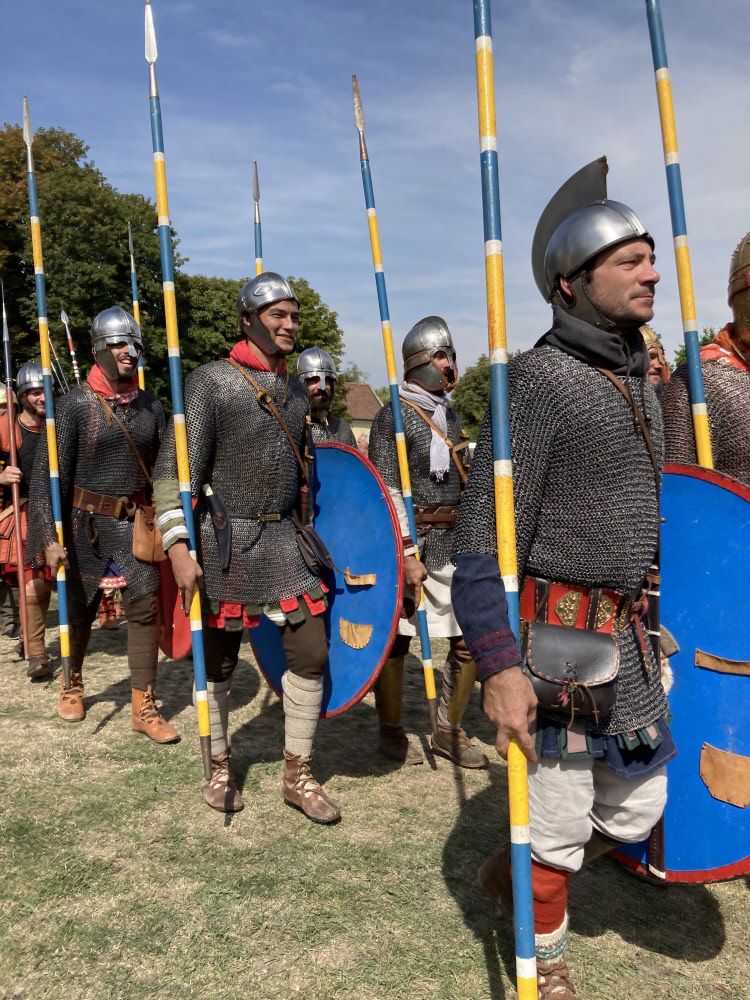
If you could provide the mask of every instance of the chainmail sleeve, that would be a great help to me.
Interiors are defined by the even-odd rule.
[[[666,462],[696,464],[697,460],[687,377],[687,367],[681,364],[664,387],[661,401],[665,432]]]

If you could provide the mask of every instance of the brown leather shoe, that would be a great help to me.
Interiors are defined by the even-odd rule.
[[[539,1000],[574,1000],[578,996],[569,976],[569,971],[565,956],[549,961],[537,961],[537,973],[538,995]]]
[[[34,656],[29,658],[26,674],[29,679],[36,681],[41,681],[51,679],[53,675],[53,670],[52,665],[48,658],[46,655]]]
[[[480,769],[488,767],[488,759],[485,754],[471,743],[463,729],[453,729],[449,727],[438,726],[437,732],[432,736],[431,744],[434,753],[447,758],[458,766],[469,769]]]
[[[230,766],[230,752],[211,758],[212,770],[211,779],[202,781],[202,790],[203,798],[210,807],[224,813],[233,813],[241,811],[246,806],[236,785]]]
[[[513,915],[513,899],[511,865],[511,844],[506,845],[488,857],[478,869],[475,879],[475,884],[492,900],[497,903],[504,915],[511,919]]]
[[[69,688],[65,687],[64,677],[61,677],[61,692],[57,711],[58,715],[62,720],[70,722],[81,722],[85,717],[86,711],[83,699],[84,693],[84,686],[81,672],[72,671],[71,676],[71,684]]]
[[[402,726],[393,726],[381,724],[379,731],[378,748],[380,753],[387,758],[408,765],[416,765],[424,763],[424,759],[417,749],[411,745],[406,732]]]
[[[168,724],[161,714],[155,700],[155,691],[153,685],[149,685],[146,691],[133,688],[131,693],[132,701],[132,727],[133,731],[146,734],[152,741],[158,744],[178,743],[182,737],[175,728]]]
[[[311,774],[310,765],[310,758],[291,754],[284,749],[285,767],[282,784],[283,797],[286,803],[298,809],[314,822],[322,824],[331,824],[336,822],[342,817],[339,808],[326,794]]]

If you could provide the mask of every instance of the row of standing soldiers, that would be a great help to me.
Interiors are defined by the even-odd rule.
[[[535,263],[536,284],[553,309],[552,327],[532,349],[512,359],[509,374],[521,618],[601,633],[617,646],[620,664],[616,701],[603,713],[577,714],[539,703],[509,623],[503,580],[498,570],[490,419],[485,420],[469,470],[468,441],[447,398],[458,377],[455,347],[446,322],[433,315],[416,324],[403,342],[404,378],[399,390],[418,536],[411,539],[401,491],[392,405],[382,407],[371,428],[369,455],[387,485],[401,525],[407,590],[399,631],[377,686],[380,752],[407,765],[423,760],[400,723],[404,660],[415,630],[416,594],[423,590],[431,635],[449,639],[433,749],[460,767],[483,768],[488,762],[460,725],[477,677],[483,684],[484,710],[497,727],[501,755],[514,737],[529,760],[532,866],[540,997],[575,997],[566,960],[568,876],[617,843],[641,841],[658,820],[666,800],[666,763],[675,755],[658,661],[646,637],[642,591],[658,542],[659,464],[667,459],[695,462],[685,370],[669,377],[657,344],[650,354],[640,328],[652,318],[656,283],[654,240],[632,211],[621,203],[592,198],[559,212],[556,220]],[[161,744],[180,739],[156,702],[159,567],[134,555],[134,527],[140,516],[155,519],[186,609],[196,585],[202,592],[213,762],[202,792],[207,805],[228,813],[245,807],[231,768],[228,723],[230,692],[243,634],[264,614],[279,628],[289,666],[282,679],[284,719],[283,798],[317,823],[335,823],[341,812],[310,772],[328,654],[325,624],[327,587],[302,559],[291,515],[299,499],[300,475],[296,454],[314,440],[336,439],[354,445],[350,428],[329,413],[336,375],[331,359],[316,347],[302,354],[296,378],[285,369],[299,332],[299,304],[286,279],[268,271],[243,285],[238,303],[240,337],[229,355],[195,369],[184,383],[192,495],[199,501],[206,485],[222,498],[231,525],[232,553],[221,552],[208,507],[198,502],[200,560],[191,558],[178,481],[174,428],[155,397],[137,387],[136,368],[143,344],[134,318],[117,306],[96,316],[92,332],[93,366],[86,383],[59,399],[57,425],[65,546],[58,544],[50,502],[46,437],[40,434],[44,404],[18,378],[21,468],[5,467],[0,482],[21,481],[28,490],[27,577],[43,617],[52,579],[61,560],[69,567],[71,685],[62,687],[57,714],[71,723],[85,717],[83,663],[102,590],[120,587],[127,615],[133,728]],[[750,244],[746,236],[733,256],[729,298],[735,318],[704,351],[703,364],[716,466],[750,483],[750,436],[746,433],[750,399]],[[502,906],[511,907],[509,853],[505,848],[484,862],[478,881]],[[40,652],[29,634],[29,674]],[[36,434],[33,470],[26,459],[30,434]]]

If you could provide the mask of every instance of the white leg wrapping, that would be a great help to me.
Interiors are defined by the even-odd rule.
[[[567,949],[568,937],[568,918],[567,913],[564,920],[557,930],[544,934],[535,934],[535,948],[537,961],[546,962],[556,961],[563,957]]]
[[[220,682],[207,681],[207,696],[211,733],[211,752],[213,757],[219,757],[228,751],[228,728],[229,704],[231,680]],[[195,687],[193,687],[193,704],[195,704]]]
[[[321,710],[323,690],[323,678],[304,678],[296,675],[287,670],[282,676],[283,706],[285,721],[285,748],[288,753],[303,757],[310,757],[312,753],[313,740]]]

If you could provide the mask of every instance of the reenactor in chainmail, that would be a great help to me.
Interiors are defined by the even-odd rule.
[[[185,381],[185,412],[193,497],[200,498],[208,486],[211,502],[199,505],[200,565],[191,558],[185,541],[188,537],[179,497],[173,424],[169,426],[156,468],[157,519],[186,609],[198,579],[202,577],[204,604],[204,636],[213,758],[211,779],[203,783],[203,796],[208,805],[223,812],[237,812],[245,807],[229,763],[228,722],[230,690],[244,628],[256,626],[262,613],[279,627],[289,666],[282,679],[285,728],[283,799],[317,823],[333,823],[341,817],[338,809],[311,775],[310,762],[323,693],[323,676],[328,657],[325,618],[327,587],[303,559],[294,518],[300,499],[310,403],[306,388],[286,370],[285,358],[293,351],[300,326],[298,299],[287,281],[279,274],[264,271],[243,286],[237,299],[241,338],[227,358],[218,359],[194,370]]]
[[[671,370],[666,358],[664,347],[660,337],[656,330],[648,324],[642,324],[641,331],[649,358],[649,369],[647,373],[648,380],[654,388],[657,398],[661,399],[664,389],[671,376]]]
[[[356,440],[349,424],[341,418],[330,413],[338,376],[334,362],[330,355],[318,347],[314,346],[301,352],[297,361],[297,375],[306,387],[310,398],[313,442],[317,443],[325,441],[338,441],[356,449]]]
[[[659,457],[663,447],[663,430],[657,397],[647,379],[648,357],[639,326],[652,318],[656,282],[652,238],[630,208],[606,198],[605,161],[598,161],[571,178],[550,202],[538,225],[532,255],[536,283],[553,310],[551,329],[530,349],[509,363],[510,412],[522,631],[527,635],[524,666],[534,665],[530,646],[533,627],[542,622],[541,634],[557,636],[548,660],[558,659],[561,684],[554,699],[530,683],[508,623],[505,593],[497,562],[490,416],[483,422],[456,528],[453,596],[455,611],[483,681],[484,710],[498,728],[497,749],[505,757],[510,739],[516,739],[529,761],[530,832],[539,996],[567,1000],[576,995],[566,962],[568,878],[588,860],[620,843],[641,842],[660,818],[666,801],[666,763],[676,753],[666,720],[667,707],[658,664],[643,624],[645,578],[658,546]],[[619,670],[607,710],[595,713],[595,688],[564,687],[564,679],[579,668],[583,648],[595,674],[603,655]],[[510,853],[508,846],[489,858],[479,870],[478,883],[507,910],[511,906]],[[548,706],[539,708],[535,689]]]
[[[133,316],[117,305],[100,312],[93,321],[91,336],[94,362],[86,382],[63,395],[56,408],[56,430],[65,547],[58,544],[50,497],[47,438],[40,436],[30,492],[28,560],[39,564],[44,560],[54,576],[61,561],[68,567],[68,616],[70,631],[70,687],[63,680],[57,715],[67,722],[79,722],[85,718],[83,665],[91,630],[104,589],[120,588],[127,617],[127,653],[131,678],[132,728],[158,743],[175,743],[181,737],[164,719],[155,699],[159,639],[158,607],[159,573],[157,565],[134,555],[135,520],[145,518],[153,526],[151,475],[166,421],[161,403],[151,394],[138,388],[136,366],[143,349],[140,329]]]
[[[740,242],[732,255],[729,275],[728,302],[732,311],[733,321],[725,325],[710,343],[702,347],[700,353],[705,395],[715,470],[729,474],[750,486],[750,232]],[[678,367],[664,394],[662,402],[666,436],[666,459],[670,462],[697,464],[697,459],[688,387],[687,364]]]
[[[11,483],[18,482],[22,505],[27,503],[37,447],[45,426],[45,409],[42,366],[32,361],[19,368],[16,379],[16,385],[19,407],[16,412],[16,442],[18,467],[9,465],[10,451],[7,421],[0,425],[0,464],[6,464],[0,476],[0,483],[7,483],[8,487],[0,503],[4,514],[9,515],[12,509]],[[52,665],[45,647],[46,618],[51,596],[51,578],[48,569],[26,566],[24,571],[28,634],[28,648],[23,651],[28,662],[27,675],[33,682],[52,678]],[[0,554],[0,570],[14,585],[18,579],[17,565],[6,564],[3,570]],[[22,506],[21,528],[23,542],[26,546],[28,523]]]
[[[468,439],[454,410],[449,406],[447,394],[453,389],[458,377],[456,354],[450,332],[444,320],[433,315],[417,322],[403,342],[404,379],[399,392],[418,538],[411,538],[402,496],[392,408],[390,402],[380,409],[371,427],[368,456],[385,480],[399,517],[403,537],[408,608],[378,682],[379,749],[386,757],[410,764],[421,764],[423,757],[410,743],[401,722],[404,660],[416,631],[415,590],[423,588],[430,636],[449,639],[450,651],[444,665],[438,711],[438,727],[432,738],[432,750],[465,768],[487,767],[487,757],[471,743],[460,724],[476,680],[476,669],[451,606],[453,528],[468,468],[466,457]],[[419,547],[420,560],[414,557]]]

